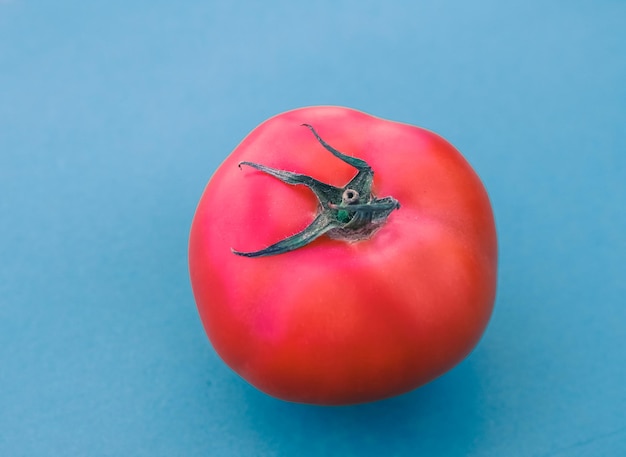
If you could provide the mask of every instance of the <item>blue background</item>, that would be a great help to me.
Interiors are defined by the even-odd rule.
[[[331,0],[314,2],[274,1],[266,2],[60,1],[0,0],[0,456],[316,456],[320,455],[557,456],[626,455],[626,208],[626,3],[618,0],[422,1]],[[191,293],[186,262],[187,236],[195,206],[211,173],[247,133],[266,118],[292,108],[319,104],[346,105],[386,118],[424,126],[450,139],[472,163],[490,192],[498,225],[501,255],[496,311],[484,339],[470,357],[449,373],[415,392],[386,401],[353,407],[328,408],[289,404],[267,397],[247,385],[221,363],[205,337]]]

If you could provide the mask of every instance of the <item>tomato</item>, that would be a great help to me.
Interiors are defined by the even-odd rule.
[[[469,164],[450,143],[428,130],[382,119],[343,107],[308,107],[284,113],[267,120],[250,133],[213,174],[201,198],[192,223],[189,245],[189,265],[192,287],[203,325],[218,355],[239,375],[265,393],[288,401],[327,405],[338,405],[373,401],[407,392],[436,378],[457,364],[476,346],[489,321],[495,297],[497,269],[497,240],[492,210],[485,188]]]

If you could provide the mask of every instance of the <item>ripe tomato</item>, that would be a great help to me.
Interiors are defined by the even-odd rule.
[[[372,401],[407,392],[437,377],[462,360],[478,342],[490,318],[495,297],[497,266],[497,241],[493,215],[487,193],[473,169],[453,146],[432,132],[414,126],[383,120],[351,109],[336,107],[310,107],[287,112],[268,120],[252,131],[215,172],[203,193],[192,223],[189,247],[190,277],[200,316],[215,350],[234,371],[260,390],[284,400],[316,404],[336,405]]]

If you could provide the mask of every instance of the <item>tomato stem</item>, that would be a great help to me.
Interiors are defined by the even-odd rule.
[[[304,185],[313,191],[320,203],[318,213],[312,223],[299,233],[284,239],[264,249],[251,252],[243,252],[232,249],[233,254],[248,257],[257,257],[281,254],[303,247],[324,234],[332,238],[353,242],[369,238],[386,222],[388,216],[395,210],[400,208],[399,202],[393,197],[376,198],[372,192],[372,187],[374,172],[367,162],[361,159],[349,156],[337,150],[324,141],[310,124],[301,124],[310,130],[321,145],[336,157],[357,169],[357,174],[343,187],[336,187],[322,182],[310,176],[272,168],[252,162],[240,162],[239,167],[245,165],[270,175],[290,185]]]

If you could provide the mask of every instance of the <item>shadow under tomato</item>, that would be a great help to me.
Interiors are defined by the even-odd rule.
[[[410,451],[412,455],[464,455],[470,451],[485,426],[481,413],[484,395],[479,376],[471,362],[467,360],[451,372],[423,387],[407,394],[378,402],[351,406],[325,407],[288,403],[267,396],[250,387],[246,387],[247,417],[249,427],[254,430],[266,449],[270,449],[279,455],[404,455]]]

